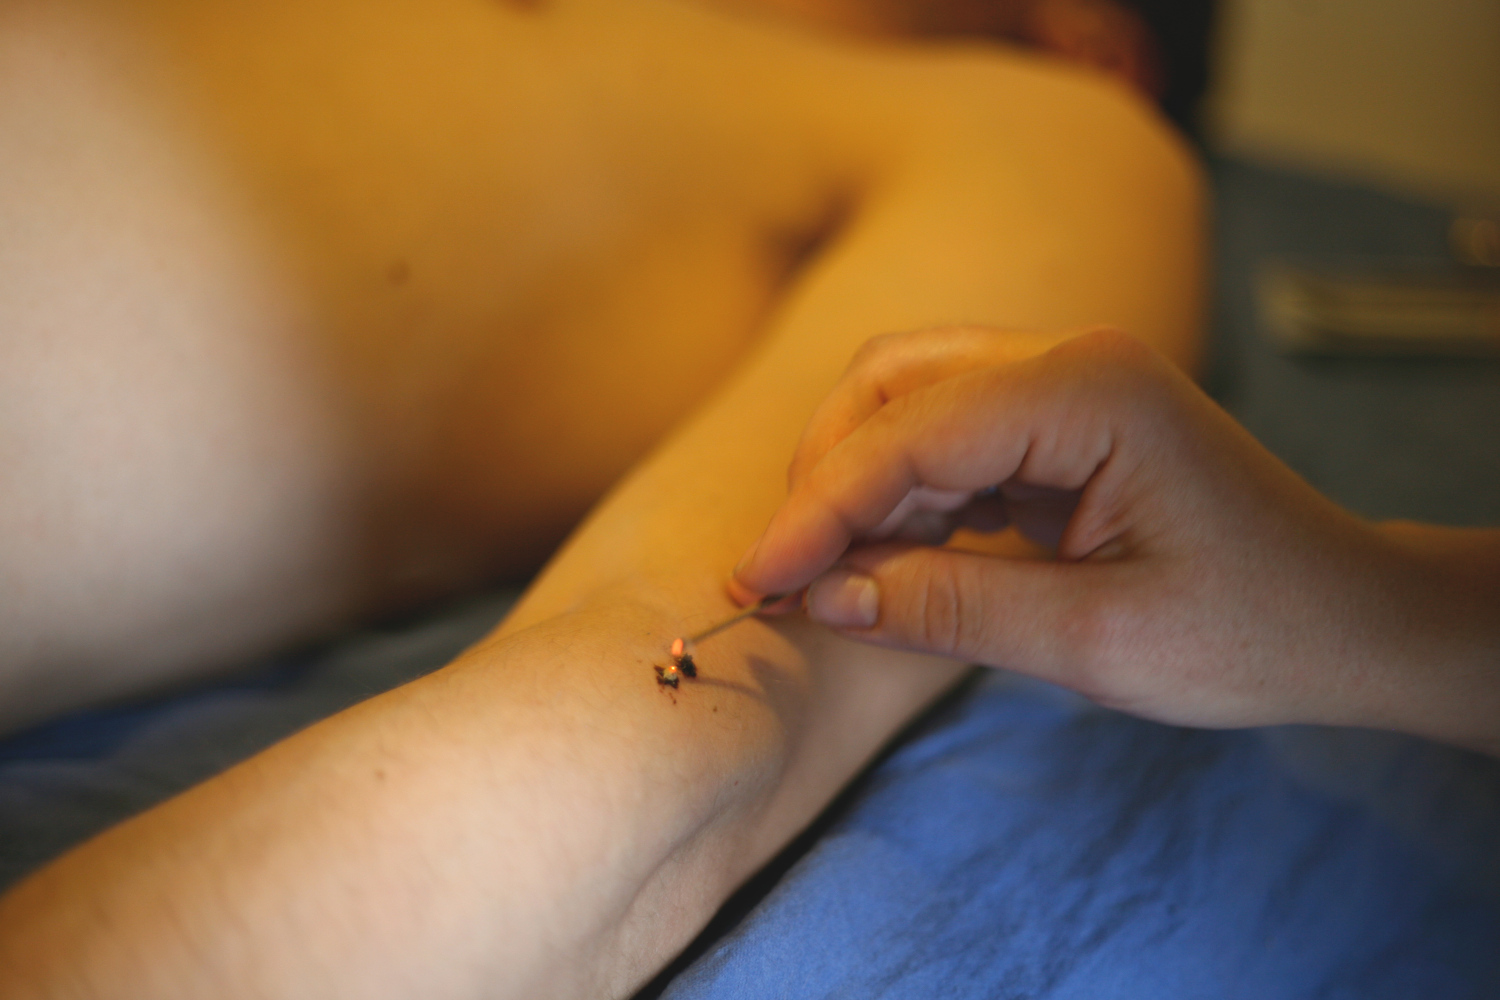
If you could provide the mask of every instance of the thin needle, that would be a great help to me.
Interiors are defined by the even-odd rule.
[[[690,646],[695,645],[700,642],[759,612],[783,599],[787,595],[781,594],[766,595],[759,601],[741,610],[730,617],[702,631],[687,638],[686,642]]]
[[[655,667],[658,685],[677,689],[683,677],[692,678],[697,677],[698,669],[693,659],[694,645],[752,616],[787,596],[778,594],[768,596],[722,621],[690,637],[674,639],[670,647],[671,662],[666,666]]]

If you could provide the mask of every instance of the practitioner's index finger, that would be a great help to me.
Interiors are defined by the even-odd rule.
[[[1068,490],[1084,488],[1115,449],[1114,423],[1130,385],[1107,375],[1133,363],[1128,351],[1115,363],[1101,364],[1101,352],[1115,349],[1079,338],[1075,349],[1058,348],[1018,362],[975,369],[913,390],[886,403],[826,452],[798,482],[736,578],[742,586],[760,594],[796,591],[833,565],[851,544],[880,526],[915,486],[945,492],[975,491],[1013,481]]]
[[[832,481],[824,474],[822,461],[793,490],[774,516],[748,561],[735,574],[739,584],[754,594],[795,592],[835,564],[853,542],[882,523],[916,484],[905,463],[869,465],[854,480]]]
[[[995,392],[994,372],[980,372],[914,392],[886,406],[839,442],[796,485],[775,516],[747,564],[736,574],[741,584],[761,594],[799,589],[832,566],[855,541],[871,535],[919,486],[941,491],[972,491],[1009,478],[1027,452],[1027,435],[1007,432],[1006,400]]]
[[[886,402],[880,387],[852,370],[839,380],[826,398],[820,403],[800,437],[788,470],[788,481],[794,488],[828,452]]]
[[[814,413],[800,439],[789,468],[788,481],[794,486],[835,446],[890,401],[916,390],[982,367],[1012,362],[1035,354],[1065,338],[1067,334],[1002,331],[981,327],[964,326],[932,328],[872,338],[860,348],[850,365]]]

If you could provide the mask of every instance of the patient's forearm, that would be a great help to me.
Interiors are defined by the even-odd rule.
[[[730,890],[806,822],[891,731],[954,677],[954,668],[853,648],[803,623],[747,623],[700,650],[701,677],[672,694],[654,681],[670,637],[730,607],[720,588],[730,560],[771,508],[802,410],[768,399],[757,413],[754,375],[607,502],[502,633],[437,674],[335,717],[75,852],[13,892],[0,915],[6,974],[13,982],[76,983],[82,995],[621,995],[686,943]]]
[[[908,692],[825,691],[838,669],[809,670],[806,651],[823,640],[758,627],[727,639],[700,683],[668,698],[650,672],[671,614],[628,598],[606,600],[477,650],[436,675],[340,715],[88,845],[27,883],[7,900],[3,921],[6,983],[87,995],[150,996],[621,995],[683,945],[727,892],[813,811],[867,750],[873,713],[896,719],[911,711]],[[815,698],[839,709],[813,721]]]
[[[441,672],[327,720],[222,776],[94,840],[23,884],[0,907],[4,977],[46,991],[76,983],[80,995],[622,996],[687,943],[728,893],[812,817],[885,738],[955,677],[956,667],[855,648],[801,622],[749,622],[701,648],[699,679],[672,693],[655,682],[670,639],[732,608],[722,588],[736,554],[759,529],[781,496],[785,463],[802,424],[853,348],[849,343],[804,344],[784,335],[712,406],[624,484],[566,549],[500,633]]]

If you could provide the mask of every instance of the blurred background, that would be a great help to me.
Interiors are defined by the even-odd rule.
[[[1412,196],[1465,208],[1497,210],[1500,205],[1500,3],[1495,0],[1220,0],[1213,50],[1214,80],[1200,114],[1206,137],[1217,150],[1251,160],[1370,183]]]
[[[1366,516],[1473,525],[1500,525],[1500,224],[1500,3],[1495,0],[1218,0],[1210,33],[1207,86],[1192,115],[1208,154],[1216,196],[1214,243],[1216,280],[1208,387],[1253,433],[1321,490]]]

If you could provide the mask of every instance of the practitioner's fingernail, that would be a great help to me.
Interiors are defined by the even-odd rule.
[[[879,589],[874,579],[866,575],[847,570],[838,569],[829,572],[814,582],[809,589],[806,598],[807,615],[814,620],[833,627],[844,628],[871,628],[877,623],[879,610]]]
[[[727,581],[726,588],[727,592],[733,602],[740,607],[747,607],[758,602],[764,596],[750,590],[742,585],[734,576]]]

